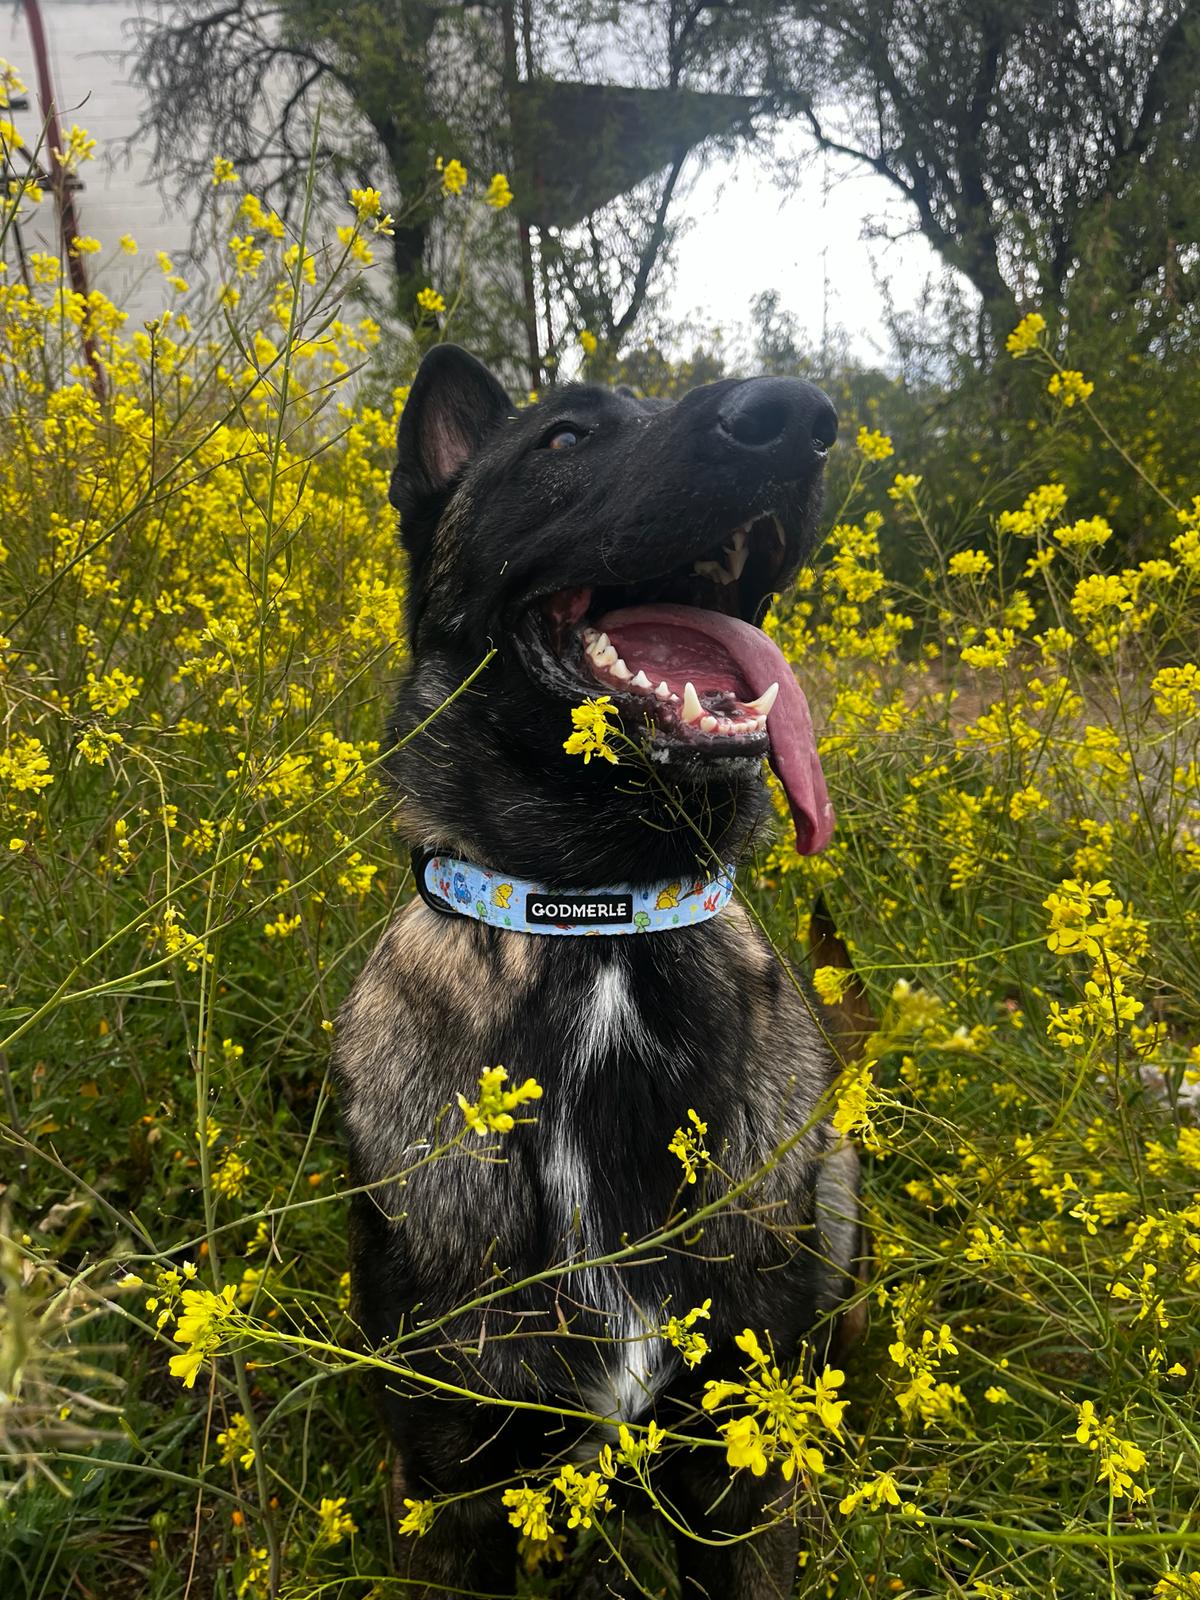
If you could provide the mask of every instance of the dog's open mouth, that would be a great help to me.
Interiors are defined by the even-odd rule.
[[[757,759],[768,756],[789,798],[800,852],[813,853],[827,845],[834,825],[806,699],[780,649],[754,622],[787,566],[785,531],[778,517],[769,512],[741,526],[711,551],[662,576],[626,585],[601,584],[563,589],[542,597],[533,610],[552,667],[550,688],[580,698],[602,692],[612,696],[628,732],[644,728],[656,758]]]

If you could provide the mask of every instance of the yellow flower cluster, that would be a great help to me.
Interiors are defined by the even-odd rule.
[[[747,1328],[734,1341],[747,1358],[741,1381],[709,1381],[702,1402],[703,1410],[725,1417],[717,1426],[725,1442],[728,1465],[734,1470],[748,1468],[754,1476],[764,1476],[770,1463],[778,1464],[785,1480],[819,1474],[825,1470],[823,1434],[840,1440],[847,1401],[837,1398],[845,1374],[826,1366],[810,1385],[802,1376],[786,1374],[777,1363],[769,1344],[765,1347],[754,1332]]]
[[[505,1067],[498,1066],[484,1072],[479,1080],[480,1094],[477,1102],[470,1102],[460,1093],[456,1098],[468,1127],[481,1137],[491,1132],[508,1133],[517,1125],[512,1113],[520,1107],[542,1097],[543,1090],[531,1077],[512,1089],[503,1088],[508,1076]]]
[[[700,1170],[707,1166],[711,1158],[704,1141],[708,1126],[693,1108],[688,1110],[688,1125],[676,1128],[667,1149],[678,1158],[683,1168],[684,1180],[690,1185],[695,1185]]]
[[[563,749],[569,755],[582,755],[586,766],[594,755],[616,765],[619,757],[606,741],[620,729],[607,720],[618,715],[610,697],[605,695],[591,698],[571,710],[571,718],[574,730],[564,742]]]

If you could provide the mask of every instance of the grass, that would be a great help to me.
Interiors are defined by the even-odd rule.
[[[402,1594],[391,1573],[432,1508],[391,1504],[385,1458],[346,1301],[343,1174],[326,1062],[339,999],[410,886],[374,782],[387,689],[401,662],[403,576],[384,495],[400,389],[362,371],[379,331],[344,308],[373,223],[365,207],[332,253],[242,210],[235,294],[207,305],[164,266],[164,315],[134,331],[100,295],[79,303],[44,256],[0,286],[3,556],[0,566],[0,804],[0,1048],[4,1318],[0,1334],[0,1575],[14,1597]],[[952,549],[911,475],[894,479],[887,520],[855,509],[894,472],[887,439],[872,431],[844,451],[827,550],[771,622],[816,706],[840,829],[826,856],[802,861],[781,843],[758,861],[751,898],[784,955],[811,968],[835,1031],[847,987],[874,1020],[836,1095],[838,1123],[863,1146],[872,1252],[862,1292],[870,1324],[839,1393],[797,1390],[789,1403],[812,1539],[797,1581],[804,1595],[1200,1596],[1194,1315],[1200,1278],[1200,675],[1197,670],[1200,504],[1163,504],[1160,556],[1121,570],[1104,525],[1046,484],[1022,484],[1003,513],[959,505],[943,525],[973,528],[973,547]],[[640,1434],[591,1481],[511,1485],[513,1518],[554,1535],[615,1476],[654,1500],[655,1451]],[[784,1450],[749,1397],[731,1394],[689,1437],[738,1464]],[[529,1593],[554,1594],[572,1562],[623,1530],[600,1514],[579,1555],[557,1562],[558,1537],[527,1542]],[[1103,396],[1060,381],[1042,428],[1103,425]],[[809,953],[809,914],[821,893],[851,953],[857,978]],[[661,1541],[627,1533],[623,1551],[649,1594],[667,1593]],[[884,532],[925,551],[922,583],[897,584],[879,556]],[[438,1133],[447,1152],[478,1136],[451,1109]],[[1020,360],[1063,371],[1034,328]],[[749,1339],[746,1368],[773,1382]]]

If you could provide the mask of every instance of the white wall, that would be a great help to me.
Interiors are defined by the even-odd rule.
[[[121,154],[117,147],[139,123],[140,100],[116,57],[128,46],[123,25],[136,14],[129,0],[41,0],[59,115],[65,130],[76,122],[98,140],[96,158],[79,169],[84,188],[77,198],[80,231],[103,242],[103,253],[86,258],[90,279],[130,313],[134,323],[156,314],[173,296],[164,287],[155,256],[157,249],[181,256],[189,243],[190,217],[159,192],[148,176],[148,153]],[[12,118],[28,144],[34,146],[40,131],[36,70],[24,8],[19,2],[0,11],[0,56],[12,62],[28,89],[29,110]],[[27,247],[58,251],[53,204],[47,196],[37,222],[23,229]],[[122,255],[117,240],[130,233],[141,247],[138,258]]]

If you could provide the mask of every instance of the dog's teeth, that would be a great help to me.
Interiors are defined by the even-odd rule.
[[[777,682],[771,685],[756,699],[745,703],[746,709],[765,717],[769,714],[777,698],[779,687]]]
[[[754,732],[763,731],[766,727],[766,716],[761,715],[754,718],[751,726]]]
[[[746,524],[741,526],[736,530],[732,541],[734,548],[740,549],[745,545],[748,534],[748,529],[749,525]]]
[[[703,708],[693,684],[689,680],[685,685],[682,713],[682,719],[685,724],[693,724],[699,721],[704,715]]]
[[[702,732],[711,733],[717,730],[718,726],[718,719],[710,714],[705,714],[700,719],[699,726]]]
[[[669,686],[666,681],[661,681],[655,690],[656,696],[661,700],[665,700],[672,698]]]
[[[712,560],[695,561],[693,569],[699,575],[711,578],[715,582],[726,585],[734,581],[734,575],[720,562]]]
[[[745,545],[744,536],[739,533],[732,545],[725,547],[726,554],[733,582],[740,579],[748,558],[749,552]]]
[[[633,677],[631,681],[631,687],[642,692],[649,692],[652,688],[650,681],[643,670],[639,669]]]
[[[776,513],[768,513],[773,523],[777,541],[781,546],[786,544],[786,535],[782,522]]]
[[[610,674],[622,681],[629,681],[632,677],[632,673],[623,660],[618,657],[609,665],[608,670]]]
[[[582,638],[585,644],[590,646],[598,637],[597,631],[593,628],[589,627],[585,627],[582,631]]]
[[[598,646],[592,654],[592,658],[596,665],[605,668],[611,668],[615,662],[620,659],[616,650],[610,643],[604,646]]]

